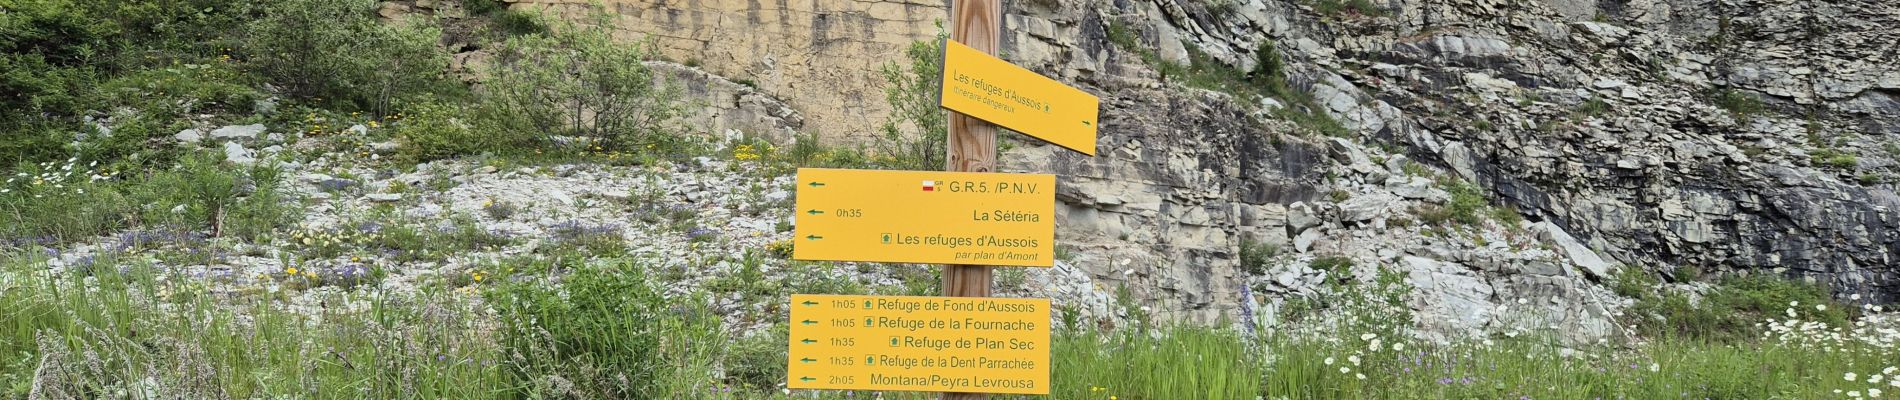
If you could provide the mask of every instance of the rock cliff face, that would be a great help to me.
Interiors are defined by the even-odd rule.
[[[1043,289],[1024,289],[1105,317],[1115,313],[1101,293],[1123,287],[1164,316],[1209,322],[1312,292],[1333,273],[1371,279],[1370,265],[1401,271],[1417,289],[1410,300],[1428,331],[1450,334],[1542,327],[1584,340],[1615,334],[1610,319],[1621,305],[1599,285],[1619,265],[1664,273],[1775,274],[1805,278],[1883,302],[1900,299],[1900,51],[1900,4],[1882,0],[1807,1],[1729,0],[1383,0],[1370,9],[1319,7],[1307,0],[1006,0],[1005,58],[1103,97],[1104,115],[1099,157],[1085,157],[1031,140],[1004,155],[1006,169],[1061,174],[1059,239],[1075,256],[1053,271],[1035,271]],[[881,64],[900,60],[903,45],[930,37],[946,10],[940,1],[704,1],[607,1],[628,38],[654,36],[668,57],[756,87],[803,115],[800,129],[833,139],[867,131],[883,120]],[[1291,83],[1352,132],[1348,138],[1319,138],[1269,112],[1283,104],[1188,87],[1164,76],[1132,49],[1111,42],[1110,31],[1125,32],[1163,61],[1189,63],[1193,52],[1238,71],[1252,70],[1264,42],[1279,49]],[[1488,222],[1468,233],[1448,235],[1409,224],[1415,209],[1447,203],[1443,186],[1407,167],[1406,158],[1474,183],[1496,204],[1516,208],[1529,219],[1519,224]],[[1285,255],[1267,270],[1241,268],[1241,238],[1279,245]],[[1307,266],[1315,255],[1349,256],[1362,271],[1321,271]],[[512,5],[578,15],[579,1],[527,0]]]

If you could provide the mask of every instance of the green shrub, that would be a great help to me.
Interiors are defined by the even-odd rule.
[[[250,105],[219,93],[206,93],[193,89],[230,87],[251,82],[243,77],[182,75],[173,72],[234,61],[218,57],[239,43],[244,35],[232,34],[241,21],[248,18],[256,2],[233,0],[173,0],[158,2],[44,0],[8,0],[0,4],[0,73],[0,130],[9,136],[0,143],[0,168],[10,168],[19,163],[60,160],[72,154],[64,145],[76,141],[75,133],[92,134],[80,118],[120,107],[129,107],[134,114],[160,114],[145,121],[130,121],[142,127],[165,127],[175,122],[170,115],[189,107],[216,113],[228,104]],[[129,95],[110,88],[112,82],[137,82],[150,89]]]
[[[111,134],[92,134],[73,144],[73,149],[80,158],[103,161],[118,169],[137,170],[168,167],[176,160],[180,148],[172,138],[178,132],[192,127],[190,121],[200,115],[248,115],[263,94],[250,86],[251,78],[227,63],[214,62],[206,64],[187,64],[148,69],[112,78],[95,88],[102,108],[116,110],[110,120]]]
[[[119,27],[110,21],[102,21],[86,13],[86,8],[70,0],[13,0],[0,3],[0,42],[0,132],[7,132],[6,140],[0,140],[0,168],[10,168],[21,162],[37,162],[64,157],[63,145],[72,139],[71,132],[80,128],[76,120],[97,101],[88,90],[102,77],[101,64],[114,49],[109,39],[118,35]]]
[[[707,368],[713,361],[707,351],[724,338],[718,332],[719,318],[690,297],[668,299],[645,277],[645,267],[626,260],[614,260],[580,268],[563,278],[559,287],[536,281],[513,282],[487,292],[486,300],[498,313],[500,341],[505,354],[516,361],[507,366],[521,383],[516,397],[643,398],[672,398],[678,395],[679,376]]]
[[[1481,190],[1476,186],[1461,180],[1452,180],[1446,187],[1452,198],[1446,207],[1450,219],[1468,225],[1474,225],[1482,222],[1482,212],[1488,204]]]
[[[646,64],[651,44],[629,45],[614,42],[607,21],[598,21],[592,25],[568,25],[549,33],[512,37],[500,48],[497,61],[489,67],[490,80],[486,82],[477,125],[484,134],[497,134],[509,138],[563,135],[579,137],[581,146],[597,147],[601,150],[625,150],[661,155],[691,154],[699,150],[694,142],[680,133],[678,117],[683,113],[677,89],[655,81],[654,73]]]
[[[942,42],[948,35],[940,31],[936,39],[913,42],[906,51],[908,66],[893,62],[882,66],[881,75],[886,82],[885,95],[887,103],[893,110],[881,128],[885,139],[875,142],[878,167],[905,170],[939,170],[945,167],[947,154],[947,115],[939,105],[937,97],[942,71]]]
[[[1315,0],[1314,6],[1315,10],[1323,14],[1330,15],[1348,14],[1371,16],[1383,16],[1387,13],[1369,0]]]
[[[1343,279],[1350,274],[1350,269],[1354,264],[1351,259],[1341,256],[1326,256],[1317,258],[1309,263],[1309,266],[1315,270],[1328,272],[1336,279]]]
[[[471,15],[487,15],[493,12],[505,10],[507,5],[499,0],[465,0],[462,5]]]
[[[768,329],[739,339],[728,349],[723,362],[728,377],[735,386],[762,392],[772,392],[786,379],[788,345],[790,341],[788,326],[784,324],[777,324]]]
[[[511,36],[516,36],[538,34],[545,34],[550,32],[550,28],[544,20],[536,14],[528,12],[509,10],[502,10],[492,14],[491,18],[495,31]]]
[[[1823,166],[1841,169],[1852,169],[1858,167],[1858,158],[1853,154],[1835,149],[1831,148],[1820,148],[1818,149],[1812,149],[1808,151],[1812,163],[1819,166]]]
[[[438,45],[442,31],[430,20],[413,20],[395,24],[380,24],[373,15],[378,3],[371,0],[285,0],[265,9],[261,16],[250,24],[249,63],[255,71],[280,87],[290,96],[332,106],[347,106],[381,115],[390,115],[406,97],[449,91],[455,85],[445,74],[449,61],[447,50]]]
[[[1609,286],[1613,292],[1620,296],[1635,299],[1641,299],[1652,295],[1660,283],[1660,279],[1639,268],[1622,268],[1615,274]]]
[[[1579,119],[1591,117],[1600,116],[1610,111],[1611,107],[1607,102],[1599,98],[1592,98],[1582,103],[1581,103],[1573,110],[1573,114]]]
[[[412,106],[405,114],[405,118],[392,125],[392,134],[399,144],[398,157],[406,162],[415,163],[475,154],[490,150],[500,150],[511,151],[525,145],[529,138],[487,134],[478,131],[463,117],[469,114],[467,109],[456,105],[437,101],[425,101]]]
[[[158,205],[163,209],[145,210],[146,222],[171,223],[202,227],[215,237],[231,232],[246,238],[258,238],[270,233],[278,226],[294,218],[294,211],[280,193],[282,171],[267,161],[260,161],[257,166],[239,168],[224,162],[219,155],[198,153],[185,156],[175,168],[155,174],[146,182],[135,182],[127,189],[145,204]],[[183,210],[182,214],[170,212],[174,207]]]
[[[1515,228],[1525,219],[1514,206],[1506,206],[1490,207],[1489,214],[1491,219],[1508,228]]]
[[[1752,116],[1757,115],[1766,110],[1766,106],[1760,99],[1735,89],[1716,89],[1709,94],[1710,101],[1719,107],[1729,112],[1737,119],[1747,119]]]
[[[1272,265],[1272,260],[1278,253],[1280,249],[1277,245],[1257,241],[1251,238],[1243,238],[1240,244],[1239,257],[1241,269],[1249,274],[1258,275],[1266,273]]]

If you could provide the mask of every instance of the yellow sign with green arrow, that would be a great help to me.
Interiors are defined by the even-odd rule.
[[[1056,182],[1054,175],[822,169],[799,169],[793,258],[803,260],[995,265],[1047,267],[1054,264],[1054,198]]]
[[[1050,301],[1046,299],[817,295],[793,294],[788,359],[788,388],[802,389],[875,390],[1049,394],[1050,375]]]
[[[946,40],[940,99],[942,107],[1056,144],[1092,156],[1096,154],[1100,98],[952,40]]]

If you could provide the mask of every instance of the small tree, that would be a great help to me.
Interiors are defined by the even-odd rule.
[[[906,52],[909,61],[907,66],[892,62],[883,67],[882,74],[887,84],[886,99],[892,110],[882,128],[885,140],[875,141],[881,165],[890,168],[912,170],[938,170],[946,166],[947,114],[940,106],[937,96],[942,70],[943,40],[948,36],[940,31],[935,40],[913,42]]]
[[[438,92],[450,87],[445,71],[449,63],[446,49],[438,45],[442,31],[432,21],[419,19],[390,24],[379,23],[373,13],[377,3],[371,0],[285,0],[272,7],[266,7],[260,18],[250,24],[248,46],[253,69],[281,87],[286,95],[331,104],[340,102],[382,115],[392,113],[400,99],[410,95]]]
[[[677,153],[685,143],[676,133],[675,123],[682,112],[676,90],[660,83],[645,62],[652,57],[650,43],[626,45],[614,42],[604,17],[586,25],[566,24],[553,32],[513,37],[504,45],[485,85],[484,115],[487,126],[501,132],[554,134],[565,133],[586,138],[603,147]]]

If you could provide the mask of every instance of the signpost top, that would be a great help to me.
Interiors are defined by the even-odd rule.
[[[940,102],[943,107],[1092,156],[1096,154],[1100,101],[1097,97],[992,56],[953,40],[946,40]]]

